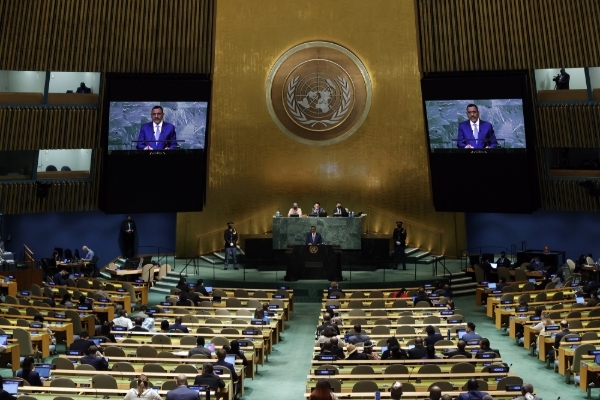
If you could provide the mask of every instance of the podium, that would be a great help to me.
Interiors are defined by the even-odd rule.
[[[290,281],[296,281],[300,279],[313,279],[317,280],[322,279],[331,281],[334,280],[342,280],[341,271],[341,250],[340,246],[326,245],[313,246],[305,245],[289,246],[286,251],[287,263],[286,275],[283,280]]]

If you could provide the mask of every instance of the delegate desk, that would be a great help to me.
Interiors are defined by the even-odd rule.
[[[260,301],[265,300],[274,299],[278,299],[286,301],[289,301],[289,311],[292,312],[294,311],[294,293],[293,289],[290,289],[283,285],[280,289],[262,289],[240,288],[213,287],[213,291],[218,290],[224,291],[228,297],[238,297],[235,295],[236,291],[245,291],[246,295],[239,297],[246,298],[252,298]],[[255,297],[254,292],[264,292],[268,296],[267,298]]]
[[[286,251],[288,261],[287,262],[286,276],[283,278],[287,281],[295,281],[299,279],[316,279],[341,280],[341,251],[339,246],[325,245],[314,246],[300,245],[295,245]]]
[[[126,361],[132,363],[150,364],[158,362],[165,367],[171,364],[196,364],[198,368],[204,362],[202,358],[188,358],[189,351],[197,345],[183,345],[179,343],[173,344],[146,343],[156,348],[159,353],[157,358],[147,357],[139,357],[136,353],[141,343],[128,343],[120,341],[116,343],[104,343],[104,353],[106,354],[109,347],[119,347],[126,356],[112,356],[108,357],[110,362]],[[262,352],[263,347],[261,342],[253,342],[248,339],[240,340],[240,347],[245,353],[248,363],[244,370],[244,375],[254,379],[255,374],[258,370],[259,358],[255,353]],[[242,367],[243,360],[236,357],[236,367]],[[83,356],[73,356],[69,355],[64,357],[75,360],[77,360]],[[173,354],[167,358],[163,358],[164,352]]]
[[[310,226],[315,226],[317,230],[321,235],[323,239],[323,244],[334,245],[338,245],[344,250],[361,250],[362,217],[353,218],[343,217],[328,218],[324,217],[292,218],[284,217],[273,217],[273,249],[286,249],[290,246],[305,245],[306,236],[310,231]]]
[[[94,314],[90,314],[89,311],[85,313],[75,309],[71,309],[79,314],[81,324],[83,328],[87,330],[88,334],[95,335],[95,318]],[[19,305],[2,303],[4,304],[0,304],[0,314],[9,314],[8,318],[17,318],[15,314],[11,314],[9,311],[10,308],[17,309],[22,315],[17,317],[27,319],[27,308],[31,308],[31,306]],[[53,316],[56,314],[65,314],[65,308],[56,308],[35,306],[37,313],[41,314],[45,319],[49,319],[46,322],[50,323],[49,313]],[[63,321],[71,323],[71,319],[67,317]],[[55,318],[51,320],[58,323],[59,319]],[[74,332],[74,334],[79,334],[79,332]]]
[[[19,344],[15,341],[8,341],[7,344],[7,349],[0,353],[0,365],[7,365],[9,362],[12,366],[11,368],[14,373],[20,369],[20,348]]]
[[[485,392],[492,396],[494,400],[512,400],[521,395],[521,391],[497,391],[488,390]],[[354,392],[350,393],[344,393],[343,397],[347,399],[358,400],[372,400],[374,396],[373,392]],[[428,392],[411,392],[405,391],[402,396],[402,400],[410,400],[417,399],[424,400],[430,397]],[[452,398],[456,398],[461,394],[465,393],[465,389],[461,390],[449,391],[444,391],[444,394],[448,394]],[[380,399],[391,399],[391,392],[383,390],[380,393]],[[311,393],[307,391],[304,395],[305,398],[310,398]],[[41,400],[47,400],[45,399],[38,399]]]
[[[92,383],[92,377],[96,375],[109,375],[116,379],[118,389],[129,391],[132,381],[136,380],[142,372],[140,371],[131,372],[125,371],[119,371],[119,376],[113,371],[79,370],[62,370],[58,369],[52,371],[52,378],[66,378],[72,381],[79,387],[86,387]],[[168,380],[173,380],[180,374],[173,372],[145,372],[144,374],[153,385],[158,385],[163,383]],[[231,381],[231,376],[228,369],[226,374],[220,375],[226,384],[225,391],[221,392],[228,395],[225,398],[229,400],[233,400],[233,385]],[[47,388],[51,387],[51,381],[45,381],[43,386]],[[188,381],[194,379],[196,376],[189,375]],[[201,371],[196,374],[201,376]],[[243,384],[241,386],[243,391]]]

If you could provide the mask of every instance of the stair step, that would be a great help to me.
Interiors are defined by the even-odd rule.
[[[220,263],[222,263],[222,260],[210,255],[206,255],[208,256],[200,256],[200,260],[201,259],[211,264],[212,265]]]
[[[415,253],[414,253],[407,257],[407,259],[420,259],[428,256],[432,253],[425,251],[419,251]]]
[[[221,252],[214,252],[213,255],[223,261],[225,260],[225,253]]]

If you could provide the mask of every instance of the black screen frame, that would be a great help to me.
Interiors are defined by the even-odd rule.
[[[104,82],[101,146],[102,154],[100,191],[98,201],[99,209],[108,214],[129,213],[201,212],[206,202],[206,186],[208,170],[208,149],[210,145],[210,121],[212,101],[212,83],[210,74],[107,73]],[[166,151],[108,150],[108,130],[110,110],[110,103],[116,101],[207,102],[207,114],[204,149]],[[149,192],[172,200],[168,201],[148,201]],[[123,201],[114,194],[117,190],[130,196]],[[155,168],[151,173],[147,173],[147,168]]]
[[[534,112],[529,72],[525,70],[509,71],[444,72],[426,74],[421,81],[423,110],[432,196],[436,211],[449,212],[479,212],[530,213],[540,208],[539,184],[535,151],[536,141]],[[447,100],[472,100],[510,99],[522,99],[526,149],[499,149],[483,150],[477,149],[448,153],[431,151],[426,105],[426,101]]]

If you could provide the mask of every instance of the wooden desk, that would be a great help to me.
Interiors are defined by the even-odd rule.
[[[0,353],[0,361],[4,364],[10,363],[13,373],[20,370],[20,345],[16,342],[8,342],[6,350]]]
[[[4,289],[6,289],[8,295],[15,297],[17,296],[17,283],[16,281],[12,281],[8,282],[0,281],[0,287]]]
[[[36,329],[27,327],[0,325],[0,329],[4,330],[5,334],[12,334],[15,328],[20,328],[30,332],[31,342],[35,344],[41,353],[43,358],[50,357],[50,351],[49,347],[51,343],[51,339],[49,334],[45,332],[45,328]],[[33,334],[36,330],[39,334]],[[20,365],[19,360],[16,364]],[[17,344],[16,339],[12,339],[16,342]]]
[[[96,375],[110,375],[117,381],[118,389],[129,391],[131,381],[139,377],[142,372],[125,372],[119,371],[118,374],[113,371],[77,370],[52,370],[52,379],[61,378],[66,378],[70,379],[79,387],[91,384],[92,377]],[[172,372],[163,373],[151,372],[146,372],[145,374],[153,385],[161,385],[165,381],[174,379],[180,374]],[[229,400],[233,400],[233,386],[230,373],[221,375],[221,377],[225,382]],[[238,369],[240,378],[243,383],[243,369]],[[44,387],[49,388],[52,381],[44,381]],[[188,379],[193,380],[196,376],[189,376]],[[243,396],[243,384],[241,385]],[[200,376],[201,370],[198,374]]]
[[[240,290],[238,289],[245,290],[249,294],[253,295],[257,291],[261,291],[266,293],[271,300],[275,294],[276,295],[279,289],[267,289],[245,288],[231,288],[217,287],[213,287],[213,291],[216,290],[221,290],[226,292],[228,297],[235,297],[234,294],[235,290]],[[293,289],[287,289],[285,290],[288,294],[288,298],[280,299],[283,300],[289,300],[290,306],[290,312],[294,312],[294,293]],[[252,298],[261,301],[267,299],[263,299],[251,297]]]
[[[95,319],[94,314],[87,313],[83,313],[83,317],[79,312],[82,325],[87,331],[91,336],[95,335]],[[20,305],[14,304],[7,304],[5,303],[0,305],[0,314],[7,314],[8,310],[8,306],[19,310],[22,314],[19,318],[27,319],[26,308],[31,306]],[[62,308],[56,308],[36,306],[35,308],[37,309],[39,313],[43,315],[46,320],[49,311],[53,311],[61,314],[65,314],[66,309]],[[67,318],[63,319],[61,320],[67,322],[71,320]],[[14,318],[14,315],[8,314],[9,315]],[[52,320],[60,321],[56,318]],[[74,334],[80,334],[78,332]],[[77,312],[77,310],[73,310]]]
[[[127,276],[131,277],[137,275],[141,275],[142,271],[142,269],[126,269],[128,270],[107,268],[104,270],[109,273],[111,276],[116,277],[127,277]],[[159,273],[160,269],[160,267],[155,267],[153,272],[154,274]]]

